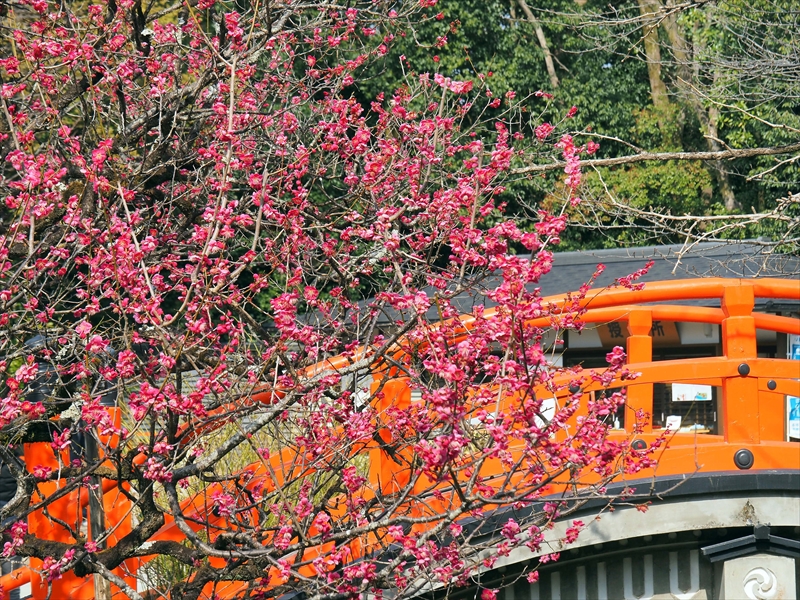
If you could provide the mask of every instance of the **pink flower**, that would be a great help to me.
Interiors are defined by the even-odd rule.
[[[52,472],[52,467],[42,465],[38,465],[33,468],[33,474],[36,479],[41,480],[46,480]]]
[[[34,361],[32,356],[27,359],[25,363],[19,367],[14,375],[14,381],[21,383],[29,383],[35,378],[38,371],[38,365]]]
[[[28,529],[27,523],[23,521],[16,521],[11,527],[11,541],[5,543],[3,547],[2,556],[7,558],[15,555],[18,548],[22,546],[24,542],[24,538],[27,533]]]
[[[521,530],[519,525],[514,519],[509,519],[503,527],[501,532],[503,536],[507,539],[511,541],[515,541],[517,536]]]
[[[96,335],[91,338],[87,344],[86,348],[88,352],[95,353],[99,353],[105,350],[108,345],[108,342],[98,335]]]
[[[86,339],[87,335],[91,331],[92,327],[90,323],[86,321],[82,321],[75,327],[75,331],[79,334],[80,339]]]
[[[230,495],[219,491],[215,491],[210,494],[210,498],[214,505],[214,512],[222,517],[228,518],[232,517],[235,512],[236,506],[236,500]]]
[[[544,564],[550,562],[554,562],[558,561],[560,557],[560,553],[553,553],[551,554],[547,554],[543,555],[540,559],[540,562]]]
[[[549,123],[543,123],[536,127],[534,132],[536,136],[539,141],[544,141],[552,132],[555,129],[554,126]]]
[[[71,430],[67,429],[62,432],[53,434],[53,441],[51,442],[51,446],[57,453],[68,448],[70,444],[70,431]]]
[[[565,535],[564,543],[571,544],[577,540],[581,530],[584,526],[583,522],[579,520],[574,520],[571,525],[571,526],[567,528]]]
[[[626,354],[624,349],[619,346],[615,346],[611,352],[606,354],[606,360],[610,367],[614,368],[618,368],[625,364]]]
[[[109,139],[110,140],[105,140],[99,143],[97,148],[93,150],[91,156],[93,165],[98,169],[102,168],[108,157],[108,153],[113,145],[113,140]]]
[[[287,549],[291,545],[293,531],[291,527],[287,525],[283,525],[276,534],[273,543],[275,547],[282,551]]]
[[[163,482],[167,482],[172,480],[172,472],[165,466],[163,462],[153,457],[149,457],[146,463],[146,468],[144,474],[143,473],[144,478],[154,481]]]
[[[449,78],[446,78],[439,73],[434,74],[434,80],[439,86],[447,89],[457,94],[462,94],[470,92],[473,87],[473,81],[454,81]]]

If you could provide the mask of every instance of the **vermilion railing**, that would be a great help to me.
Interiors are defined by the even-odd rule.
[[[796,361],[758,357],[756,329],[800,335],[800,319],[753,312],[756,298],[800,300],[800,285],[793,281],[770,279],[696,279],[649,283],[642,290],[617,289],[599,290],[580,301],[584,324],[626,321],[630,335],[626,338],[629,370],[640,374],[634,381],[612,381],[612,386],[627,387],[627,408],[653,414],[653,384],[675,382],[703,384],[722,388],[718,435],[667,431],[668,440],[655,469],[637,474],[636,478],[744,469],[800,469],[800,444],[786,441],[785,395],[800,396],[800,365]],[[721,324],[722,356],[653,362],[652,325],[656,320]],[[89,499],[74,491],[49,504],[46,513],[35,505],[28,518],[30,530],[56,541],[74,541],[55,518],[78,528]],[[309,473],[301,451],[289,448],[271,458],[269,464],[255,463],[246,468],[253,473],[252,481],[266,483],[267,489]],[[107,542],[112,545],[132,529],[130,501],[112,480],[103,482],[105,518],[114,530]],[[370,448],[370,486],[388,494],[408,481],[408,474],[376,444]],[[579,393],[584,398],[602,390],[601,384],[574,374],[564,374],[536,392],[559,403]],[[377,370],[373,375],[373,388],[384,392],[374,408],[380,413],[391,405],[411,403],[408,381]],[[40,561],[32,559],[30,565],[0,578],[5,593],[30,581],[35,600],[46,598],[49,588],[39,574]],[[52,583],[51,598],[95,598],[93,580],[67,573]],[[182,503],[186,515],[222,528],[226,520],[213,514],[203,494]],[[58,463],[48,443],[26,444],[26,465],[52,465],[57,471]],[[649,445],[666,433],[647,423],[636,432],[636,443]],[[114,572],[135,589],[139,559],[128,561]],[[170,520],[151,540],[183,540],[183,535]],[[337,369],[351,364],[352,359],[338,357],[311,368],[309,373]],[[668,302],[699,299],[720,300],[721,308],[675,305]],[[36,501],[58,493],[59,481],[40,483]],[[556,315],[561,307],[574,307],[574,301],[561,298],[546,298],[545,303]],[[280,391],[267,390],[253,395],[253,402],[271,402]],[[460,336],[467,336],[475,321],[471,316],[460,318]],[[214,592],[232,598],[243,586],[232,583]],[[629,439],[634,432],[628,419],[625,430],[611,435]],[[326,551],[325,546],[305,552],[304,560]],[[552,315],[531,323],[543,327],[550,326]],[[502,475],[500,462],[487,462],[483,468],[494,468]],[[482,318],[491,318],[492,310],[486,310]],[[355,556],[369,548],[354,548]],[[309,565],[303,574],[315,575]],[[114,587],[115,598],[122,593]],[[513,397],[502,402],[512,404]]]

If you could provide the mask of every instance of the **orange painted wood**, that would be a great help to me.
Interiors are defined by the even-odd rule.
[[[648,363],[652,361],[652,353],[653,341],[651,335],[653,320],[651,311],[643,308],[631,311],[628,317],[628,327],[630,334],[627,340],[627,354],[629,363]],[[638,419],[634,416],[642,412],[651,417],[653,412],[653,383],[633,383],[627,387],[627,408],[625,422],[625,430],[632,433],[634,425],[639,426],[644,433],[652,430],[652,417],[641,423],[637,423]]]
[[[1,596],[2,600],[8,600],[10,591],[18,588],[31,581],[32,573],[31,569],[27,567],[21,567],[23,568],[18,568],[7,574],[0,577],[0,587],[2,588],[3,592]]]
[[[42,507],[32,511],[28,516],[28,531],[46,539],[62,542],[75,542],[74,538],[63,526],[50,518],[51,516],[61,520],[77,531],[80,527],[83,519],[81,502],[76,502],[77,494],[67,494],[47,504],[47,515]],[[79,596],[79,590],[85,583],[85,579],[76,577],[72,572],[64,573],[61,577],[49,583],[33,570],[30,581],[34,598],[46,598],[50,587],[52,598],[70,598]],[[25,464],[30,471],[39,465],[47,466],[56,471],[60,468],[49,442],[38,442],[25,445],[24,452]],[[55,481],[38,482],[36,492],[33,497],[33,501],[38,504],[56,495],[59,489],[59,483]],[[30,566],[34,569],[41,569],[42,561],[31,557]],[[60,458],[64,464],[68,463],[68,454],[65,450]]]

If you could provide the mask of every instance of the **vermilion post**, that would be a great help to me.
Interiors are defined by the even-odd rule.
[[[116,484],[110,490],[104,484],[103,503],[106,521],[109,531],[109,541],[107,545],[112,547],[132,531],[133,525],[132,519],[133,507],[132,502]],[[140,558],[127,560],[112,572],[124,579],[129,586],[136,590],[137,582],[135,575],[140,565]],[[108,407],[108,412],[115,427],[119,429],[121,425],[121,410],[117,407]],[[119,435],[114,435],[101,440],[112,448],[119,444]],[[121,592],[117,586],[111,585],[112,595],[116,595]],[[113,466],[108,460],[105,465]],[[129,485],[122,483],[123,487]]]
[[[740,376],[736,378],[727,378],[723,380],[722,420],[725,440],[729,442],[744,442],[759,443],[760,439],[758,381],[755,377],[747,377],[750,367],[747,361],[757,358],[757,350],[755,321],[752,315],[755,301],[753,287],[747,283],[740,280],[737,285],[729,285],[725,287],[722,299],[722,308],[726,317],[722,323],[723,352],[726,357],[740,360],[739,370]]]
[[[29,513],[28,522],[29,531],[41,538],[59,542],[74,543],[74,539],[66,529],[50,517],[55,517],[77,530],[80,529],[83,517],[80,499],[74,492],[47,504],[47,514],[42,508]],[[42,560],[31,558],[30,565],[34,571],[31,575],[31,585],[34,598],[52,598],[69,598],[78,597],[80,588],[88,585],[91,591],[88,597],[93,597],[93,584],[91,578],[78,578],[70,571],[64,573],[58,578],[48,584],[35,570],[41,570]],[[49,444],[45,442],[25,444],[24,453],[25,463],[30,471],[37,465],[47,466],[57,472],[59,465]],[[38,494],[33,495],[33,500],[38,503],[57,492],[59,482],[39,482],[37,486]],[[61,461],[69,461],[65,450]]]
[[[785,406],[786,400],[783,394],[766,391],[761,390],[758,394],[759,431],[760,439],[766,441],[784,441],[786,434],[786,413]]]
[[[370,484],[383,495],[396,493],[403,489],[409,482],[409,473],[400,456],[391,457],[385,448],[378,447],[370,453]],[[386,422],[389,417],[386,411],[390,408],[407,409],[410,403],[411,393],[407,378],[399,378],[384,380],[376,378],[372,386],[373,393],[380,389],[384,397],[375,403],[376,420]],[[382,428],[378,432],[378,436],[388,447],[392,445],[393,441],[389,432]]]
[[[652,313],[645,309],[633,309],[628,316],[628,327],[630,335],[627,340],[627,348],[628,362],[632,364],[652,362],[652,339],[651,335],[652,323]],[[626,414],[625,425],[626,432],[632,432],[636,411],[642,410],[648,414],[648,420],[642,426],[642,432],[652,432],[653,396],[653,383],[641,384],[632,383],[627,389],[627,404],[629,409]]]

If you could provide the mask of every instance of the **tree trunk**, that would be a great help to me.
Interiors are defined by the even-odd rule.
[[[674,13],[667,16],[661,21],[670,42],[670,49],[677,66],[678,79],[677,84],[681,94],[693,109],[703,129],[708,150],[712,152],[718,152],[722,150],[718,134],[718,126],[719,112],[717,107],[712,104],[708,109],[704,107],[696,89],[699,84],[699,73],[691,68],[690,52],[685,39],[681,33]],[[740,207],[733,191],[728,173],[722,161],[716,160],[708,163],[711,171],[717,182],[726,210],[733,211]],[[672,6],[672,0],[667,0],[667,7]]]
[[[658,0],[638,0],[639,9],[643,19],[643,42],[647,62],[652,102],[655,108],[660,111],[667,109],[670,105],[666,87],[661,74],[662,61],[658,36],[658,16],[660,12],[661,6]]]
[[[527,19],[534,27],[539,44],[544,54],[546,66],[552,87],[557,88],[559,84],[559,80],[555,70],[554,63],[544,32],[539,22],[527,4],[525,0],[516,0],[525,14]]]
[[[730,212],[742,208],[733,191],[728,173],[722,161],[714,161],[712,164],[712,169],[717,180],[726,210]],[[721,150],[718,134],[718,127],[719,111],[717,106],[713,104],[708,108],[707,117],[707,131],[706,138],[708,147],[712,151],[716,151]],[[705,113],[698,100],[699,111]]]
[[[671,12],[660,21],[664,29],[670,42],[671,51],[677,66],[678,79],[686,82],[690,81],[692,76],[691,67],[691,58],[688,44],[685,38],[681,33],[675,12]],[[666,5],[670,9],[674,4],[673,0],[667,0]]]

